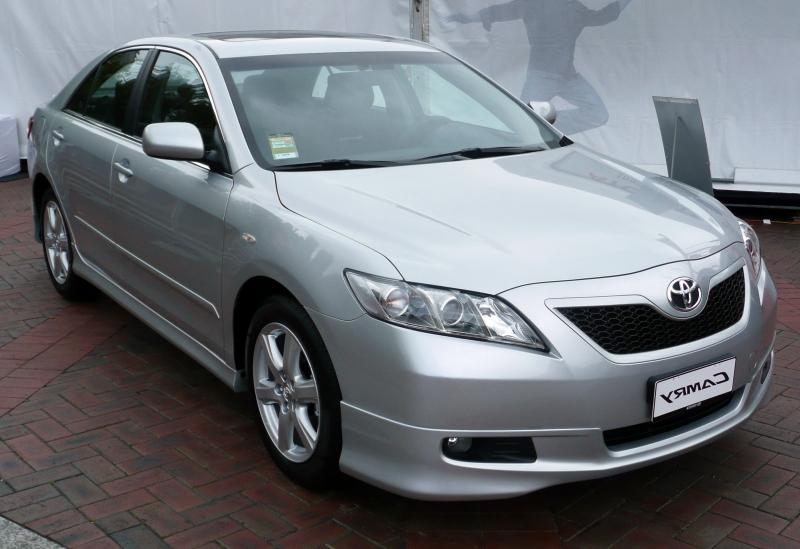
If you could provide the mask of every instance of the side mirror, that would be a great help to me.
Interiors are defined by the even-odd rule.
[[[143,151],[149,156],[162,159],[200,161],[204,159],[205,153],[203,139],[197,127],[190,123],[178,122],[153,123],[146,127],[143,133]]]
[[[528,104],[534,112],[551,124],[554,124],[557,118],[557,112],[555,106],[549,101],[540,102],[532,101]]]

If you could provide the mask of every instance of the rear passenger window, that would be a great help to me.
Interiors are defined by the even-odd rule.
[[[207,150],[212,148],[214,131],[216,127],[216,121],[208,94],[202,78],[193,64],[186,57],[168,52],[161,52],[146,82],[140,111],[135,128],[135,134],[141,136],[146,126],[153,123],[170,122],[185,122],[193,124],[199,129]]]
[[[86,80],[79,88],[68,107],[72,110],[112,127],[119,129],[123,128],[128,107],[138,74],[148,54],[148,50],[129,50],[113,55],[104,61],[94,73],[94,77]]]

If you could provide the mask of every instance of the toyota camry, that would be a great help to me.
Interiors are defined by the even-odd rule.
[[[642,171],[575,143],[551,125],[553,110],[524,104],[469,65],[424,43],[377,36],[287,32],[252,32],[141,39],[95,59],[31,119],[29,160],[36,231],[54,287],[67,299],[84,299],[99,288],[235,390],[248,394],[267,449],[281,470],[303,486],[322,486],[343,472],[396,493],[420,499],[469,499],[511,497],[555,484],[610,475],[676,456],[720,437],[747,419],[768,394],[775,328],[776,294],[753,229],[711,197],[678,182]]]

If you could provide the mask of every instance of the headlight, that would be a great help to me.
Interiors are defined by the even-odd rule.
[[[756,278],[759,276],[762,262],[760,244],[757,235],[752,227],[745,222],[740,220],[739,225],[741,231],[744,244],[750,258],[752,267]]]
[[[346,276],[355,296],[367,313],[376,318],[394,324],[426,331],[523,346],[544,351],[547,347],[534,329],[509,306],[499,299],[489,296],[471,294],[459,291],[425,286],[347,271]]]

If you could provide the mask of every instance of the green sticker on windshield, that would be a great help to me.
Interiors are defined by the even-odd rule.
[[[269,144],[273,159],[278,160],[294,159],[299,157],[299,153],[293,135],[289,134],[283,134],[279,135],[269,135]]]

